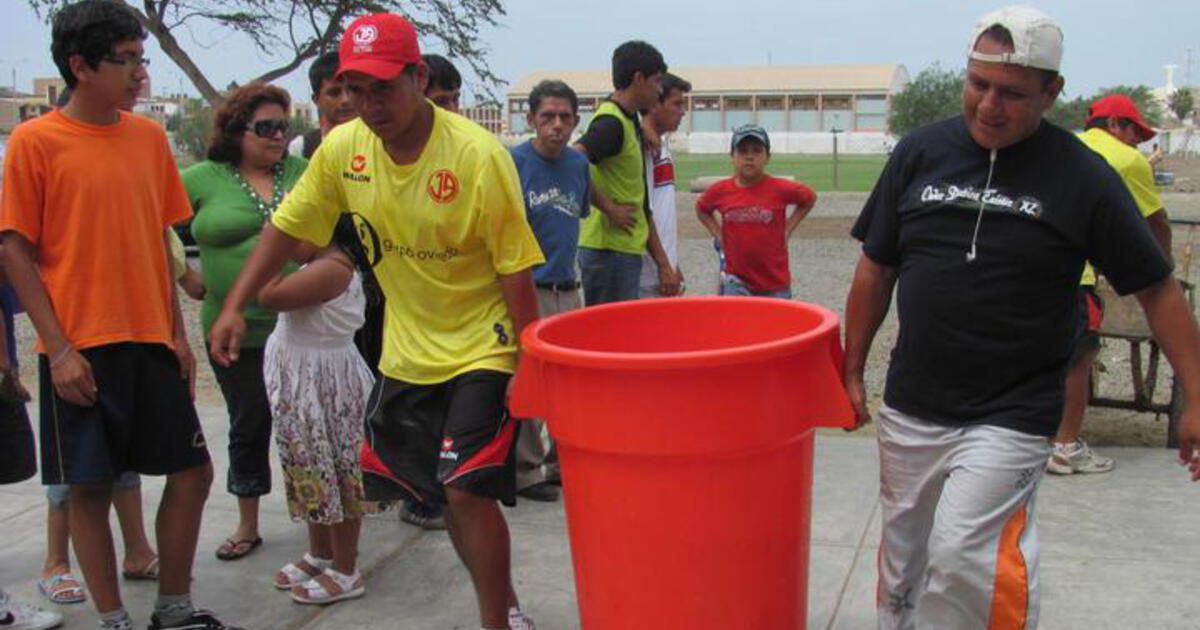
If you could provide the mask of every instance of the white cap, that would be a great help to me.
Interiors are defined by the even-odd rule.
[[[981,61],[1010,64],[1057,72],[1060,68],[1063,36],[1060,28],[1053,18],[1035,8],[1027,6],[1010,6],[988,13],[977,22],[968,46],[968,58]],[[1013,52],[989,54],[977,52],[975,48],[979,38],[984,32],[996,25],[1002,26],[1010,32],[1013,40]]]

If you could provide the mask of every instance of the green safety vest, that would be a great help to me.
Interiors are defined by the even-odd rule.
[[[637,221],[631,234],[612,224],[604,213],[593,206],[589,215],[584,220],[581,227],[579,245],[588,248],[609,250],[641,256],[645,252],[648,233],[648,218],[645,212],[646,190],[644,154],[635,120],[626,115],[618,105],[611,101],[603,101],[597,108],[591,124],[602,116],[613,116],[621,123],[623,131],[623,143],[619,153],[590,166],[591,183],[615,203],[635,205]]]

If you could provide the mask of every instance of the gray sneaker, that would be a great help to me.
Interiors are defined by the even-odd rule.
[[[1100,456],[1081,439],[1067,444],[1054,443],[1054,448],[1047,465],[1047,471],[1054,474],[1065,475],[1077,473],[1085,474],[1110,472],[1115,466],[1115,461],[1111,458]]]
[[[426,530],[442,530],[446,529],[444,514],[443,510],[436,509],[418,502],[403,502],[399,509],[399,517],[401,521],[420,527]]]

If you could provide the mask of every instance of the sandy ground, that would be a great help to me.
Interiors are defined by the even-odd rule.
[[[841,315],[859,251],[858,244],[847,236],[850,226],[866,199],[865,193],[822,193],[815,209],[799,228],[790,246],[793,289],[797,299],[822,304]],[[692,212],[696,194],[679,192],[680,262],[690,294],[714,294],[717,286],[717,263],[711,240]],[[1155,415],[1091,408],[1084,436],[1099,445],[1152,446],[1163,445],[1165,438],[1165,419],[1156,419]],[[224,404],[208,362],[199,325],[199,303],[183,297],[183,308],[193,350],[199,360],[197,401],[206,404]],[[1103,394],[1115,396],[1130,396],[1128,343],[1109,340],[1101,356]],[[874,344],[867,373],[868,388],[877,402],[882,390],[888,355],[896,335],[896,320],[893,312],[885,322]],[[24,381],[31,389],[36,387],[36,363],[33,359],[34,332],[27,319],[21,316],[16,327]],[[1164,193],[1164,203],[1173,218],[1200,220],[1200,194]],[[1158,400],[1164,400],[1169,393],[1171,374],[1168,367],[1159,377]],[[1176,256],[1186,240],[1200,241],[1200,230],[1192,234],[1176,229]],[[1200,260],[1193,260],[1189,277],[1200,278],[1195,267]],[[1200,176],[1200,160],[1194,160],[1197,170]]]
[[[1177,155],[1165,157],[1158,167],[1161,171],[1173,172],[1176,182],[1171,186],[1165,189],[1174,192],[1188,192],[1193,193],[1200,192],[1200,157],[1193,156],[1187,157]]]

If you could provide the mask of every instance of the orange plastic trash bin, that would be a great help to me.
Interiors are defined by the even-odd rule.
[[[837,315],[819,306],[770,298],[697,297],[619,303],[573,311],[531,324],[522,335],[524,353],[510,402],[514,416],[545,418],[558,447],[581,622],[585,630],[704,628],[804,629],[806,623],[809,534],[814,427],[849,426],[854,418],[840,379],[841,349]]]

